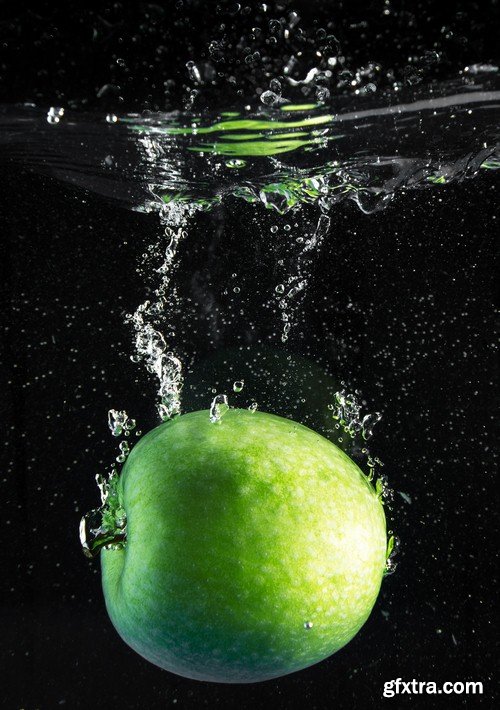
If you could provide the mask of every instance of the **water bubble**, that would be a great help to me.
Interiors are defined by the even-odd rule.
[[[255,52],[247,55],[244,60],[246,64],[250,65],[254,64],[260,60],[261,56],[259,51]]]
[[[330,91],[325,87],[317,87],[315,92],[316,98],[318,102],[325,103],[330,97]]]
[[[107,123],[112,124],[117,123],[118,119],[118,118],[115,114],[111,113],[108,113],[106,116],[106,121]]]
[[[287,298],[293,298],[294,296],[305,288],[307,284],[307,279],[306,281],[305,279],[298,282],[289,290],[287,294]]]
[[[235,286],[233,289],[233,291],[235,294],[239,294],[241,292],[241,288],[239,286]]]
[[[214,40],[214,41],[210,42],[209,47],[209,52],[210,56],[214,62],[218,63],[224,61],[224,54],[223,49],[221,44]]]
[[[421,69],[413,65],[407,65],[403,70],[403,78],[405,83],[411,86],[417,84],[421,82],[423,77],[423,73]]]
[[[313,626],[313,622],[311,621],[307,621],[305,622],[304,623],[304,628],[307,629],[307,630],[312,628]]]
[[[236,393],[238,393],[242,391],[244,387],[244,380],[238,380],[233,383],[233,391]]]
[[[272,19],[269,23],[269,29],[272,34],[277,34],[281,29],[281,25],[280,21],[276,19]]]
[[[280,98],[277,94],[270,90],[267,90],[262,93],[260,97],[260,101],[265,105],[271,107],[276,105],[280,102]]]
[[[249,405],[248,410],[253,413],[257,410],[258,406],[258,404],[257,402],[253,402]]]
[[[238,169],[246,166],[246,161],[239,159],[231,159],[225,162],[226,166],[227,167],[233,169]]]
[[[397,562],[395,562],[391,559],[387,559],[384,572],[384,576],[389,576],[393,574],[396,570],[397,566]]]
[[[123,441],[119,443],[120,454],[116,457],[116,461],[120,463],[123,463],[126,459],[130,451],[130,448],[127,441]]]
[[[58,124],[63,116],[64,114],[64,108],[60,107],[50,107],[50,108],[47,114],[47,122],[50,124]]]
[[[372,436],[373,432],[373,427],[381,420],[382,416],[378,411],[374,413],[365,415],[362,420],[361,425],[361,429],[362,435],[364,440],[368,440]]]
[[[482,63],[478,63],[465,67],[464,72],[474,75],[483,74],[490,74],[499,72],[499,67],[497,65]]]
[[[209,418],[212,423],[218,423],[229,408],[228,400],[227,395],[223,394],[218,394],[213,399],[210,407]]]
[[[385,571],[384,573],[386,576],[394,573],[397,566],[397,562],[395,562],[394,557],[398,554],[400,546],[400,541],[398,537],[392,534],[392,531],[388,531],[389,537],[387,546],[386,559]]]
[[[284,284],[279,283],[275,288],[275,292],[279,294],[283,294],[285,292],[285,288]]]
[[[283,72],[285,76],[287,76],[291,73],[297,64],[298,63],[298,59],[293,55],[292,55],[285,66],[284,65]]]
[[[202,79],[200,71],[194,61],[187,61],[186,66],[190,79],[197,84],[202,84]]]
[[[269,87],[271,92],[272,92],[277,95],[276,96],[280,97],[282,92],[282,87],[280,82],[276,79],[271,79]]]
[[[322,46],[322,49],[325,54],[333,54],[337,55],[340,51],[340,43],[336,36],[332,34],[328,34],[326,37],[324,42]]]
[[[136,421],[130,418],[125,410],[118,410],[110,409],[108,412],[108,426],[113,436],[118,437],[122,435],[126,431],[130,431],[134,429],[136,425]]]
[[[272,225],[274,226],[271,226],[270,230],[273,234],[277,233],[279,228],[278,227],[277,225]]]
[[[288,335],[290,331],[291,327],[291,324],[287,321],[284,325],[281,337],[282,342],[286,342],[288,339]]]

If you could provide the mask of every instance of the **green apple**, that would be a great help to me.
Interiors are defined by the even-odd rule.
[[[386,528],[383,507],[371,484],[351,459],[334,444],[301,424],[269,414],[230,408],[218,423],[211,422],[208,411],[193,412],[166,422],[144,436],[132,450],[118,482],[118,499],[127,516],[127,541],[123,549],[102,549],[103,586],[108,612],[119,634],[132,648],[154,664],[185,677],[213,682],[238,683],[262,681],[302,669],[326,658],[349,642],[367,619],[378,595],[386,563]]]

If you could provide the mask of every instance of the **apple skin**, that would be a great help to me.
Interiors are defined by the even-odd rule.
[[[382,505],[361,470],[338,447],[306,427],[275,415],[231,408],[217,424],[210,421],[208,410],[179,416],[147,433],[132,450],[120,477],[118,494],[127,516],[127,543],[123,549],[104,549],[101,556],[104,597],[111,620],[124,641],[150,662],[179,675],[194,679],[225,683],[248,683],[274,678],[308,667],[333,654],[351,640],[368,617],[378,595],[386,561],[386,523]]]

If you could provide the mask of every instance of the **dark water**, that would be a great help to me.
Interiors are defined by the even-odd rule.
[[[97,565],[82,558],[76,532],[80,515],[98,502],[92,476],[113,457],[105,414],[118,404],[134,414],[145,430],[154,424],[151,384],[129,359],[130,335],[121,315],[136,306],[142,282],[133,266],[157,232],[157,216],[130,213],[48,179],[11,173],[5,182],[10,210],[5,283],[8,299],[8,322],[3,359],[5,429],[2,526],[6,536],[2,553],[3,695],[6,707],[53,707],[63,700],[70,707],[163,707],[174,702],[191,707],[207,702],[231,708],[236,701],[248,707],[270,701],[293,706],[300,700],[324,708],[334,701],[346,707],[370,704],[389,678],[482,679],[491,690],[496,637],[492,621],[494,594],[491,587],[497,558],[492,536],[496,490],[491,447],[491,406],[495,379],[493,341],[494,251],[497,178],[479,176],[475,182],[404,196],[382,212],[367,217],[349,203],[338,210],[304,307],[304,327],[288,349],[319,361],[330,373],[360,387],[371,408],[384,410],[374,444],[389,473],[391,485],[411,498],[411,504],[396,493],[392,515],[403,544],[397,573],[385,581],[379,601],[365,628],[343,651],[318,666],[287,678],[241,689],[190,682],[160,671],[138,657],[120,641],[105,614]],[[227,259],[249,274],[241,279],[244,315],[221,329],[219,348],[254,342],[274,329],[252,295],[254,280],[274,267],[260,258],[257,272],[253,256],[267,253],[268,229],[277,219],[259,211],[260,232],[252,226],[256,207],[237,202],[211,216],[203,215],[183,250],[184,274],[193,269],[219,293],[220,274]],[[199,328],[184,345],[202,357],[214,350],[202,295],[190,318]],[[249,339],[240,324],[258,323]]]
[[[466,103],[452,102],[436,120],[428,101],[456,94],[455,83],[404,89],[406,96],[377,98],[377,113],[360,138],[358,116],[333,152],[328,145],[309,155],[302,152],[281,155],[279,164],[255,156],[237,175],[225,166],[213,174],[214,158],[209,154],[193,185],[203,187],[196,199],[223,193],[209,211],[198,211],[190,218],[176,255],[175,288],[163,326],[167,339],[184,364],[184,408],[208,407],[214,391],[228,393],[231,403],[292,415],[328,435],[327,406],[336,388],[359,389],[366,411],[384,414],[370,442],[395,493],[387,516],[402,542],[396,573],[386,578],[370,619],[350,644],[325,662],[287,677],[250,686],[223,686],[186,680],[151,666],[120,641],[107,616],[101,591],[99,563],[83,557],[77,533],[80,517],[99,503],[94,474],[105,471],[119,452],[106,424],[108,409],[125,409],[144,431],[156,425],[155,379],[129,357],[134,353],[132,329],[125,318],[157,289],[163,228],[155,202],[179,180],[193,188],[191,137],[170,139],[168,156],[179,166],[173,173],[122,138],[125,124],[106,125],[102,103],[85,115],[77,104],[56,127],[44,118],[55,98],[38,107],[13,106],[13,102],[56,94],[53,85],[27,77],[23,93],[12,86],[1,120],[3,338],[1,354],[3,445],[1,471],[0,698],[5,709],[203,707],[352,708],[381,707],[383,683],[397,677],[435,682],[482,680],[484,697],[452,696],[453,706],[496,706],[498,646],[494,615],[498,582],[498,502],[493,420],[497,388],[495,303],[499,174],[496,167],[498,112],[494,77],[481,75],[469,91],[481,93],[468,124]],[[282,215],[259,199],[253,204],[234,194],[235,186],[276,184],[276,174],[289,180],[296,167],[323,175],[326,158],[340,160],[344,172],[328,178],[328,188],[354,183],[357,191],[329,204],[302,204]],[[308,286],[288,310],[293,325],[285,342],[275,286],[296,273],[297,263],[307,266]],[[321,213],[331,220],[306,263],[300,262],[304,239],[315,234]],[[424,100],[427,108],[387,117],[379,108]],[[336,102],[334,111],[367,110],[363,97]],[[148,129],[158,124],[158,116],[141,115],[139,122]],[[413,702],[438,707],[435,697],[412,697]],[[245,378],[243,393],[232,393],[233,380]],[[394,697],[395,707],[407,706],[410,696]],[[477,44],[476,60],[491,55]],[[404,17],[391,25],[406,33]],[[88,92],[83,78],[74,95]],[[381,173],[375,159],[387,159]]]

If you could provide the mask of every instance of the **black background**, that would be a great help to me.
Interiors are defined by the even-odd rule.
[[[153,424],[152,386],[129,360],[130,334],[122,315],[136,307],[146,291],[135,269],[145,248],[158,237],[157,217],[124,211],[96,196],[2,165],[4,331],[1,368],[4,443],[1,468],[0,699],[4,708],[66,708],[263,707],[359,708],[409,704],[409,696],[382,700],[383,682],[394,678],[443,681],[482,680],[485,697],[411,697],[412,705],[494,707],[498,689],[494,673],[499,651],[494,613],[498,586],[498,485],[494,471],[492,414],[496,391],[493,314],[498,176],[487,173],[461,184],[398,196],[385,211],[366,217],[351,203],[336,208],[330,238],[318,263],[305,308],[306,335],[290,347],[317,357],[336,375],[361,388],[370,408],[385,412],[374,442],[396,492],[391,516],[402,543],[397,573],[385,580],[379,600],[366,626],[345,649],[317,666],[285,678],[249,686],[226,686],[188,681],[153,667],[125,646],[112,627],[104,608],[97,562],[87,562],[79,548],[77,529],[80,515],[98,503],[93,477],[114,456],[106,421],[107,409],[118,406],[134,412],[145,429]],[[118,31],[94,47],[86,38],[98,12],[66,5],[64,10],[43,4],[29,11],[6,5],[10,19],[2,24],[2,37],[8,39],[1,85],[6,99],[53,103],[54,93],[63,101],[99,103],[95,90],[110,80]],[[277,217],[261,212],[259,235],[254,232],[256,208],[235,202],[199,220],[181,255],[185,265],[206,262],[207,278],[224,272],[224,262],[241,249],[261,249]],[[448,52],[449,65],[495,59],[488,18],[495,16],[497,4],[461,3],[447,19],[426,3],[402,7],[416,16],[416,29],[393,18],[402,46],[431,47],[441,25],[465,24],[455,12],[466,12],[466,42]],[[149,78],[165,70],[157,67],[129,83],[121,106],[164,105],[165,95],[148,87]],[[382,37],[351,51],[404,68],[399,51]],[[150,6],[138,3],[131,9],[117,5],[98,13],[130,24]],[[371,3],[368,9],[337,9],[338,14],[369,16],[382,24],[381,3]],[[129,67],[149,60],[150,45],[124,51]],[[214,221],[223,226],[218,243],[196,241],[214,233]],[[228,345],[237,339],[235,323],[223,333]],[[254,259],[249,258],[250,279],[258,277]],[[181,45],[174,32],[173,64]],[[203,43],[194,29],[186,42]],[[166,32],[171,25],[164,19],[155,32]],[[210,249],[222,263],[203,259]],[[410,495],[410,505],[396,491]]]
[[[468,64],[497,62],[500,9],[497,0],[468,1],[459,0],[452,5],[426,0],[414,1],[329,2],[324,0],[273,0],[264,14],[259,9],[261,2],[174,0],[166,2],[50,2],[2,2],[0,20],[0,101],[29,101],[44,104],[107,110],[179,109],[191,84],[185,63],[194,60],[201,66],[210,60],[222,75],[215,77],[216,86],[198,87],[197,108],[254,96],[257,88],[266,89],[268,80],[281,74],[284,54],[301,51],[304,57],[297,65],[297,78],[303,78],[309,69],[319,63],[315,52],[322,43],[320,29],[335,36],[351,70],[377,61],[384,68],[378,83],[390,87],[394,78],[404,83],[417,80],[454,77]],[[266,27],[272,18],[287,18],[293,9],[300,15],[303,38],[269,45]],[[224,38],[223,59],[215,60],[209,49],[211,41],[219,42]],[[260,50],[262,61],[246,64],[245,59],[248,48]],[[252,37],[253,26],[264,28],[261,41]],[[433,61],[432,52],[438,52],[439,61]]]

